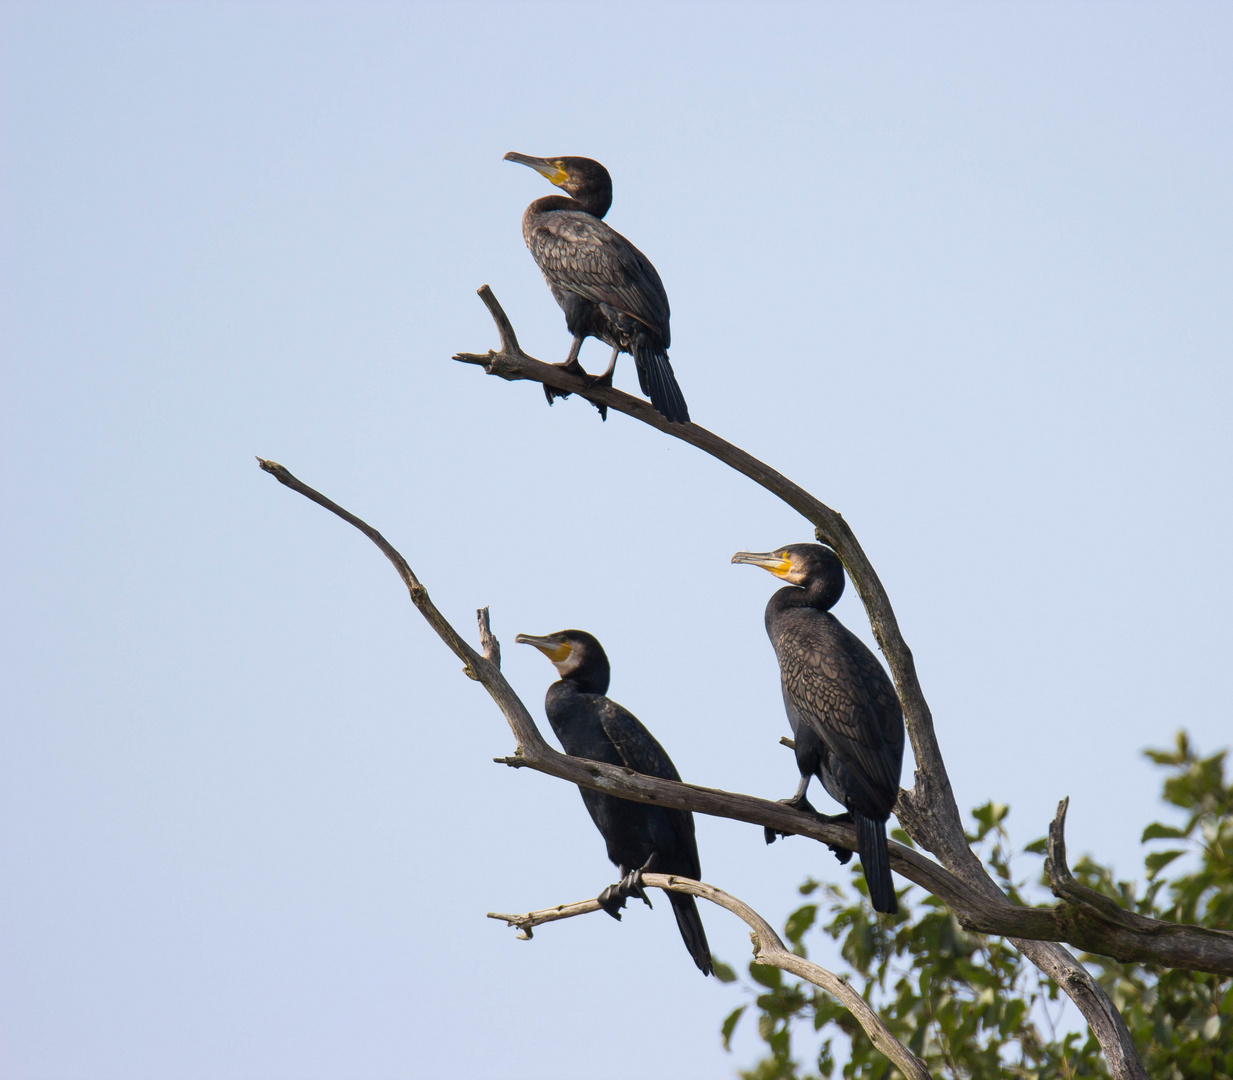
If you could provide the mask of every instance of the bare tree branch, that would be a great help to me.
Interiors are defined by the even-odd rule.
[[[1073,999],[1100,1041],[1114,1078],[1147,1077],[1122,1018],[1099,985],[1059,941],[1115,958],[1233,974],[1233,942],[1217,932],[1131,917],[1098,893],[1088,897],[1066,869],[1060,822],[1055,823],[1051,881],[1062,903],[1051,909],[1018,907],[1005,896],[970,849],[914,663],[881,581],[843,517],[776,471],[696,424],[669,424],[646,402],[541,362],[522,351],[507,316],[487,285],[478,292],[496,323],[502,348],[483,354],[458,354],[454,358],[511,381],[528,380],[602,404],[699,448],[767,489],[812,522],[818,539],[835,549],[857,590],[894,679],[917,763],[913,789],[901,790],[895,813],[911,838],[940,859],[941,867],[902,845],[890,845],[893,869],[945,900],[966,930],[1004,935]],[[394,563],[420,611],[500,705],[517,739],[516,757],[496,760],[527,767],[625,798],[733,818],[852,847],[848,828],[823,822],[766,800],[650,778],[609,766],[565,757],[549,747],[494,663],[471,650],[436,610],[404,561],[375,530],[294,479],[280,466],[262,461],[262,468],[363,530]],[[485,637],[485,653],[499,658]]]
[[[375,529],[301,481],[278,463],[258,458],[261,468],[289,487],[336,514],[369,537],[396,568],[417,607],[445,643],[464,662],[467,674],[486,688],[506,718],[518,746],[514,756],[494,759],[513,767],[524,767],[626,799],[732,819],[814,839],[820,843],[856,847],[853,827],[796,810],[778,801],[647,776],[629,769],[561,754],[544,740],[529,712],[491,658],[499,656],[499,645],[487,625],[486,608],[477,612],[484,656],[472,649],[438,610],[402,555]],[[1064,940],[1083,949],[1115,957],[1233,975],[1233,949],[1225,940],[1231,936],[1203,930],[1203,936],[1214,940],[1214,947],[1197,956],[1202,962],[1189,963],[1177,940],[1178,933],[1144,935],[1128,927],[1109,926],[1103,918],[1098,924],[1063,907],[1020,907],[995,887],[974,889],[962,878],[912,848],[890,841],[888,846],[894,870],[944,901],[967,931],[1044,942]],[[1146,920],[1156,928],[1185,932],[1195,928]]]
[[[520,350],[507,317],[487,285],[478,292],[496,322],[502,350],[484,355],[458,354],[455,360],[482,365],[487,372],[510,380],[529,379],[597,401],[693,445],[754,480],[795,509],[815,526],[816,536],[838,553],[865,607],[873,631],[891,669],[917,764],[913,789],[901,791],[895,812],[904,828],[917,843],[937,856],[946,868],[992,902],[1006,899],[968,844],[933,725],[932,717],[916,672],[912,653],[904,640],[885,589],[843,517],[780,474],[696,424],[668,424],[646,403],[607,387],[588,387],[585,381],[560,368],[543,364]],[[1102,1046],[1115,1077],[1146,1077],[1123,1020],[1105,993],[1074,957],[1058,945],[1025,947],[1024,954],[1058,983],[1079,1007]]]
[[[1059,804],[1056,816],[1050,826],[1045,869],[1055,895],[1072,907],[1065,913],[1072,918],[1077,914],[1086,927],[1105,926],[1112,932],[1130,931],[1132,942],[1145,935],[1156,941],[1169,942],[1164,951],[1171,958],[1166,965],[1233,975],[1233,964],[1227,958],[1233,950],[1233,933],[1199,926],[1170,923],[1142,916],[1119,905],[1111,898],[1078,883],[1067,865],[1064,830],[1069,798],[1064,798]],[[1116,958],[1156,963],[1162,963],[1153,956],[1129,955]],[[1090,952],[1103,953],[1102,949],[1084,946]]]
[[[482,650],[485,659],[499,670],[501,661],[500,647],[499,642],[491,631],[488,608],[486,606],[477,610],[477,619]]]
[[[878,1015],[848,982],[827,969],[792,953],[772,927],[754,909],[735,897],[709,884],[674,875],[646,873],[641,876],[644,885],[667,890],[687,893],[707,900],[735,914],[750,927],[755,960],[761,964],[776,967],[826,990],[844,1005],[863,1028],[879,1051],[892,1061],[905,1076],[919,1080],[929,1080],[930,1075],[924,1062],[909,1051],[885,1026]],[[520,930],[519,938],[530,939],[533,926],[602,910],[596,899],[515,915],[489,912],[487,917],[502,921]]]
[[[572,393],[632,417],[664,433],[694,446],[758,483],[814,524],[817,538],[832,547],[840,557],[866,609],[876,638],[887,658],[901,702],[918,767],[913,789],[900,795],[914,822],[908,834],[950,866],[952,862],[975,880],[986,877],[983,866],[969,848],[933,728],[932,719],[916,673],[913,656],[902,636],[887,594],[869,560],[842,515],[769,466],[695,423],[669,423],[647,402],[610,387],[591,386],[585,378],[533,358],[521,349],[507,317],[487,284],[477,292],[497,325],[502,348],[484,354],[456,353],[454,360],[481,366],[488,373],[511,381],[529,380]]]
[[[776,802],[649,777],[630,770],[560,754],[545,742],[528,711],[491,659],[474,651],[441,614],[403,556],[373,527],[299,480],[279,463],[258,458],[259,466],[289,488],[314,501],[364,533],[393,564],[417,608],[450,649],[463,660],[465,673],[485,687],[505,716],[517,741],[515,756],[496,760],[512,766],[526,766],[574,783],[624,798],[733,818],[854,848],[856,839],[850,828],[821,820]],[[1124,1023],[1111,1002],[1082,966],[1059,945],[1010,938],[1031,960],[1054,979],[1080,1008],[1103,1048],[1116,1080],[1147,1080]],[[1048,910],[1016,908],[986,876],[987,888],[973,888],[911,849],[891,843],[891,866],[948,902],[963,925],[976,929],[987,915],[993,923],[986,932],[1006,933],[995,925],[1012,912],[1022,918],[1049,917]],[[485,642],[485,652],[496,655],[491,640]],[[1051,937],[1040,927],[1033,927],[1038,937]],[[480,614],[481,635],[486,619]],[[1020,925],[1018,934],[1029,932]]]

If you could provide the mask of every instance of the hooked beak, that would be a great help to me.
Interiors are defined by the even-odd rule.
[[[536,636],[519,633],[515,639],[515,643],[532,645],[538,649],[554,663],[559,663],[567,658],[571,650],[569,645],[554,636]]]
[[[791,562],[782,555],[775,552],[757,553],[742,551],[734,554],[731,560],[732,564],[748,564],[758,566],[776,575],[781,577],[791,569]]]
[[[568,175],[563,169],[543,158],[534,157],[514,152],[508,152],[503,159],[526,165],[534,169],[555,185],[559,186],[568,180]]]

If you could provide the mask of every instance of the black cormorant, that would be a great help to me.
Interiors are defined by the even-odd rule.
[[[765,625],[780,664],[783,699],[793,733],[801,781],[790,805],[813,811],[805,797],[811,775],[819,778],[827,792],[844,805],[855,826],[859,854],[874,909],[895,914],[897,907],[885,836],[885,825],[897,799],[904,741],[903,714],[892,682],[873,653],[829,612],[842,594],[845,583],[843,564],[830,548],[816,544],[794,544],[765,553],[738,552],[731,561],[760,566],[789,584],[772,595],[765,612]]]
[[[689,412],[668,360],[670,308],[663,285],[653,265],[633,244],[602,221],[612,202],[610,175],[601,163],[583,157],[537,158],[510,151],[504,159],[531,166],[569,195],[540,197],[529,205],[521,221],[524,239],[566,317],[567,326],[575,339],[563,367],[585,375],[577,358],[584,338],[591,335],[614,347],[609,368],[593,382],[610,386],[619,352],[633,354],[641,388],[656,410],[671,422],[689,422]],[[544,387],[549,403],[561,392]]]
[[[634,715],[605,696],[610,680],[610,663],[595,636],[579,630],[567,630],[545,636],[517,635],[516,642],[535,646],[551,660],[562,678],[547,689],[546,714],[567,755],[626,767],[649,776],[679,781],[681,777],[663,748]],[[640,882],[640,872],[675,874],[697,880],[701,874],[692,813],[625,800],[592,789],[580,788],[582,799],[606,843],[609,859],[621,869],[622,884],[604,889],[598,900],[616,919],[627,895],[639,895],[649,904]],[[697,967],[706,975],[712,972],[711,954],[694,897],[683,893],[668,892],[680,933]]]

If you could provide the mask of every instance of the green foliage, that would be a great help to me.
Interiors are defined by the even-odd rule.
[[[1108,1075],[1096,1041],[1087,1034],[1057,1028],[1067,999],[1005,940],[965,933],[942,903],[910,886],[901,891],[898,916],[875,916],[868,903],[858,866],[852,866],[852,890],[808,880],[799,889],[810,901],[789,914],[783,936],[797,955],[807,956],[806,937],[816,933],[835,940],[848,970],[842,973],[877,1010],[890,1031],[928,1064],[932,1075],[966,1080],[1067,1080]],[[1224,783],[1224,753],[1198,758],[1184,733],[1178,733],[1175,750],[1148,750],[1147,757],[1167,769],[1162,798],[1186,814],[1184,826],[1150,823],[1142,834],[1143,844],[1169,840],[1171,846],[1144,854],[1146,885],[1115,879],[1110,870],[1085,857],[1073,867],[1076,879],[1144,916],[1226,929],[1233,925],[1233,787]],[[1233,1076],[1233,979],[1084,955],[1084,959],[1121,1011],[1151,1076],[1172,1080],[1213,1080]],[[900,1077],[845,1009],[821,990],[765,966],[751,962],[749,993],[767,1054],[751,1069],[738,1073],[743,1080],[817,1080],[837,1072],[836,1037],[850,1049],[840,1075],[890,1080]],[[1002,888],[1019,903],[1051,903],[1043,877],[1031,887],[1013,877],[1005,805],[988,802],[972,811],[974,826],[968,837]],[[793,1057],[793,1032],[804,1023],[823,1035],[816,1059],[806,1068]],[[726,1049],[750,1002],[729,1013],[721,1030]],[[1025,846],[1024,852],[1043,856],[1046,842],[1043,838]],[[911,844],[901,829],[892,831],[895,840]]]

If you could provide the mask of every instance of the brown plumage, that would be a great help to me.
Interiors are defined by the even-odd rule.
[[[582,157],[536,158],[512,152],[504,158],[530,166],[567,192],[568,196],[546,196],[531,203],[523,215],[523,238],[566,317],[567,326],[574,339],[564,367],[585,375],[578,360],[581,344],[590,335],[613,347],[610,365],[593,383],[611,385],[617,357],[622,351],[634,357],[641,388],[657,411],[671,422],[689,422],[689,412],[668,358],[670,307],[661,279],[649,259],[631,243],[602,220],[612,202],[612,186],[608,172],[599,162]],[[544,386],[549,402],[561,393]]]

